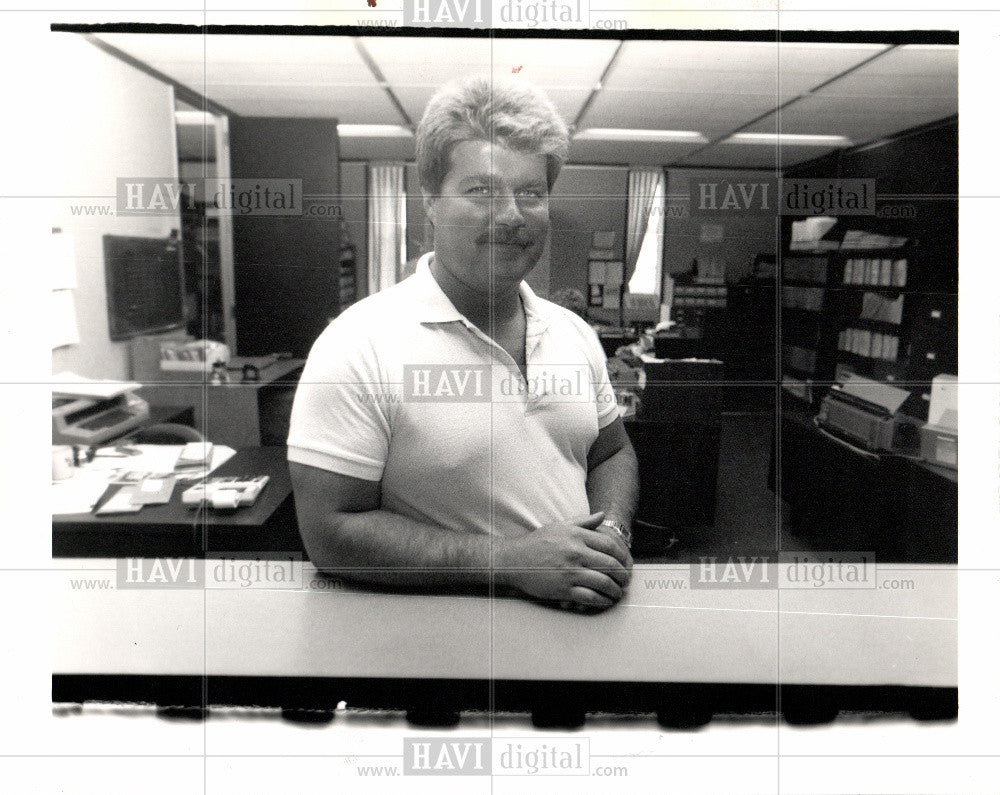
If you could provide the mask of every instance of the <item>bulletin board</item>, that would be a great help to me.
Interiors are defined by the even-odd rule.
[[[615,232],[593,232],[592,247],[588,256],[588,306],[614,310],[619,310],[620,306],[624,276],[624,264],[619,252],[615,250]]]

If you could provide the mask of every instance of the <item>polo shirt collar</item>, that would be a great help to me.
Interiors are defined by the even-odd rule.
[[[417,289],[417,300],[414,308],[419,322],[424,323],[439,323],[461,321],[465,319],[440,287],[430,270],[429,266],[433,256],[433,252],[427,252],[418,259],[413,278]]]
[[[441,323],[467,320],[456,308],[437,282],[430,270],[430,266],[434,253],[429,251],[418,259],[413,277],[416,283],[417,297],[415,308],[420,323]],[[526,282],[522,281],[518,287],[529,323],[537,328],[536,333],[540,332],[548,322],[549,313],[543,303]],[[529,334],[535,329],[529,329]]]

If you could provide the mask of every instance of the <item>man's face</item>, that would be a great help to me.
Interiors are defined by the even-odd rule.
[[[450,167],[437,196],[424,195],[424,203],[434,228],[434,248],[437,263],[462,284],[486,296],[493,290],[508,290],[517,285],[536,265],[542,253],[549,225],[546,157],[541,154],[527,154],[485,141],[460,142],[451,150]]]

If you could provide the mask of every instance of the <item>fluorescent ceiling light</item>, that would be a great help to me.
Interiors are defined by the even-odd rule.
[[[591,128],[576,133],[573,137],[577,140],[647,141],[690,143],[694,144],[707,143],[708,139],[701,133],[695,131],[605,128]]]
[[[406,138],[412,137],[413,133],[408,128],[401,125],[367,124],[337,124],[339,137],[355,137]]]
[[[838,135],[819,135],[776,133],[737,133],[719,143],[727,144],[774,145],[774,144],[808,146],[833,147],[844,147],[851,146],[851,140],[844,136]]]
[[[214,125],[215,121],[213,116],[207,112],[194,110],[179,110],[175,112],[175,120],[178,125],[186,125],[209,126]]]

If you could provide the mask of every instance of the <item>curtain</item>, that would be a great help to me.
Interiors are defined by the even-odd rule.
[[[400,163],[379,163],[370,165],[368,176],[368,281],[369,294],[373,294],[398,282],[406,259],[406,211],[404,173],[404,165]]]
[[[628,183],[628,207],[625,272],[625,281],[627,285],[634,272],[648,224],[657,186],[662,183],[665,192],[665,179],[663,170],[659,168],[630,169]]]

